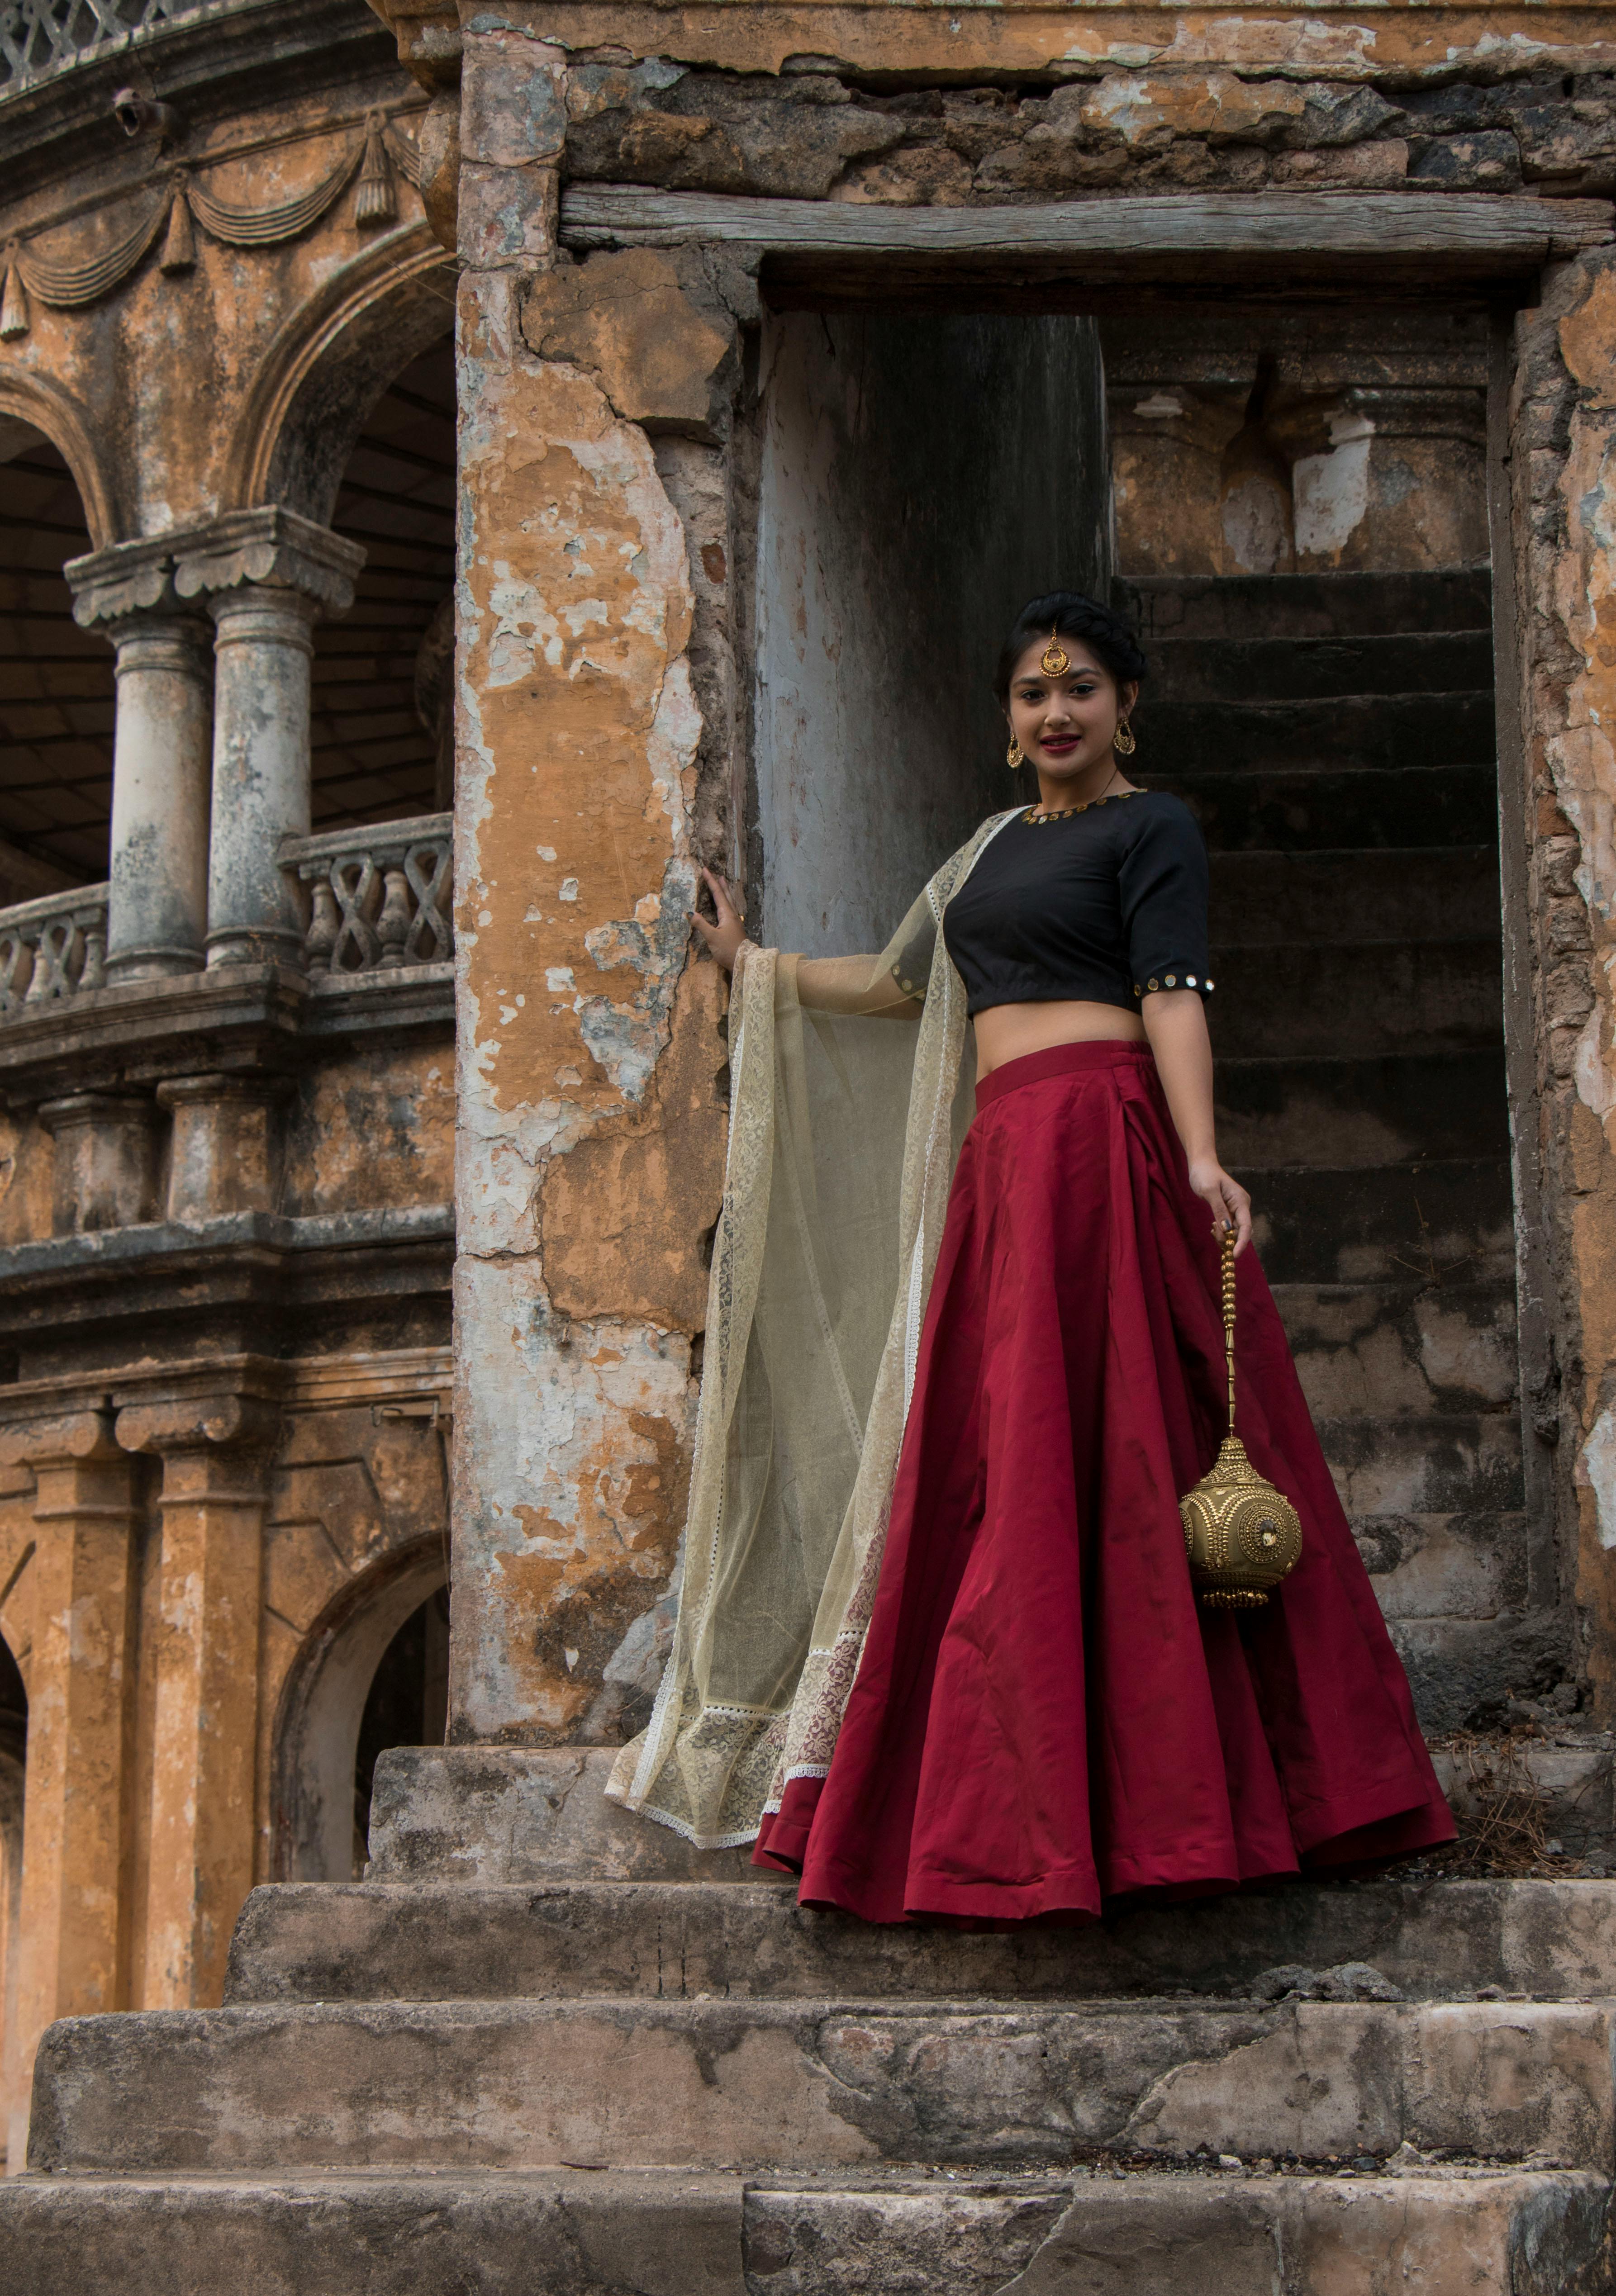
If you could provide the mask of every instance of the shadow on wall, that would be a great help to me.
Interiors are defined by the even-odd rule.
[[[28,1702],[21,1672],[6,1643],[0,1637],[0,2097],[12,2095],[16,2068],[13,2059],[18,2036],[16,2001],[18,1985],[23,1817]],[[4,2169],[4,2120],[0,2117],[0,2173]]]
[[[748,877],[763,887],[765,939],[810,954],[882,947],[931,873],[989,811],[1017,799],[991,682],[1002,638],[1028,597],[1062,586],[1103,594],[1110,577],[1108,474],[1099,340],[1092,321],[1068,317],[880,317],[797,312],[768,319],[764,348],[757,563],[756,830]]]

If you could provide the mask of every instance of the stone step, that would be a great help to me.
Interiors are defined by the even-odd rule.
[[[1389,1619],[1391,1638],[1407,1672],[1419,1723],[1428,1740],[1497,1729],[1524,1685],[1546,1687],[1563,1677],[1569,1662],[1566,1613],[1551,1609],[1552,1589],[1535,1607],[1512,1606],[1489,1618],[1420,1617]],[[1559,1833],[1558,1823],[1548,1823],[1546,1833]]]
[[[1456,1412],[1426,1414],[1409,1414],[1374,1420],[1353,1415],[1316,1421],[1319,1439],[1350,1521],[1365,1524],[1470,1512],[1484,1517],[1517,1514],[1522,1506],[1520,1422],[1513,1412],[1467,1414]]]
[[[1447,849],[1361,849],[1312,852],[1218,852],[1211,857],[1210,921],[1211,946],[1216,952],[1325,939],[1333,946],[1382,941],[1404,945],[1499,939],[1501,902],[1496,844]]]
[[[1120,610],[1132,617],[1145,644],[1173,638],[1247,638],[1253,633],[1293,638],[1415,631],[1485,630],[1490,627],[1490,578],[1488,570],[1455,568],[1424,572],[1334,573],[1241,577],[1121,577],[1112,586]]]
[[[36,2062],[28,2165],[49,2173],[294,2173],[308,2169],[639,2167],[818,2169],[908,2162],[1052,2165],[1112,2150],[1177,2160],[1208,2141],[1243,2156],[1390,2157],[1403,2146],[1502,2162],[1545,2154],[1563,2167],[1608,2167],[1616,2136],[1611,2066],[1616,2003],[1300,2001],[1233,2003],[696,1999],[618,1998],[394,2003],[138,2013],[66,2019],[46,2030]]]
[[[1244,709],[1259,703],[1327,698],[1488,692],[1493,684],[1491,629],[1409,633],[1392,630],[1349,636],[1302,636],[1271,635],[1255,619],[1242,636],[1159,637],[1153,645],[1144,695],[1152,704],[1216,702]]]
[[[1199,822],[1211,855],[1250,849],[1265,853],[1374,849],[1407,850],[1422,840],[1432,849],[1482,845],[1497,832],[1497,777],[1491,764],[1461,762],[1412,770],[1371,767],[1356,771],[1337,766],[1263,764],[1247,771],[1235,765],[1194,775],[1164,770],[1150,781],[1183,797]]]
[[[1322,699],[1246,702],[1153,701],[1147,688],[1131,718],[1139,743],[1132,776],[1145,784],[1188,785],[1202,774],[1310,767],[1359,772],[1375,768],[1420,775],[1432,768],[1490,762],[1496,756],[1494,704],[1489,690],[1394,694],[1362,693]],[[1418,801],[1411,790],[1407,800],[1411,813]]]
[[[101,2286],[139,2296],[442,2296],[446,2290],[496,2296],[827,2296],[923,2290],[931,2296],[1336,2296],[1400,2289],[1428,2296],[1595,2296],[1605,2288],[1608,2179],[1589,2171],[1413,2165],[1398,2174],[1282,2172],[1205,2166],[1177,2175],[1117,2167],[1053,2176],[832,2175],[812,2180],[614,2172],[294,2177],[259,2181],[21,2177],[0,2188],[0,2283],[32,2296],[75,2296]]]
[[[1420,1282],[1434,1287],[1513,1279],[1515,1249],[1506,1164],[1494,1159],[1449,1160],[1382,1167],[1252,1168],[1230,1155],[1227,1166],[1252,1193],[1255,1239],[1270,1283],[1314,1285]]]
[[[1493,1628],[1500,1618],[1522,1612],[1529,1584],[1529,1527],[1524,1512],[1467,1506],[1445,1512],[1408,1513],[1393,1516],[1349,1516],[1350,1526],[1384,1617],[1399,1631],[1407,1627],[1422,1642],[1442,1621]],[[1481,1696],[1466,1690],[1459,1702],[1445,1710],[1440,1727],[1463,1727]],[[1535,1678],[1537,1667],[1515,1677],[1522,1682]],[[1511,1687],[1507,1667],[1503,1686]],[[1550,1824],[1549,1835],[1563,1830]]]
[[[1344,935],[1341,940],[1218,950],[1209,1020],[1217,1056],[1328,1057],[1488,1048],[1499,1043],[1502,1028],[1502,967],[1499,939],[1429,943],[1414,947],[1388,942],[1357,943]]]
[[[1275,1292],[1311,1413],[1317,1420],[1508,1410],[1515,1401],[1519,1376],[1513,1274],[1502,1272],[1491,1278],[1431,1287],[1416,1280],[1325,1285],[1276,1285]]]
[[[1509,1152],[1504,1057],[1501,1046],[1450,1053],[1282,1060],[1273,1057],[1222,1058],[1215,1079],[1218,1149],[1228,1164],[1261,1171],[1288,1167],[1385,1168],[1423,1158],[1441,1161],[1484,1157],[1502,1169]]]
[[[750,1848],[701,1851],[669,1829],[632,1816],[605,1797],[604,1789],[619,1750],[612,1746],[537,1750],[452,1746],[387,1748],[376,1762],[369,1822],[369,1877],[381,1882],[458,1881],[521,1883],[562,1880],[728,1882],[768,1889],[785,1887],[785,1876],[751,1865]]]
[[[1384,1880],[1302,1884],[1124,1912],[1093,1926],[1001,1932],[865,1924],[841,1914],[800,1909],[793,1891],[718,1883],[582,1882],[522,1886],[456,1882],[263,1885],[249,1897],[233,1940],[226,1999],[232,2007],[349,2002],[554,1999],[588,1994],[665,2000],[859,1997],[893,2002],[996,1997],[1025,2002],[1189,1994],[1243,1997],[1268,1969],[1368,1964],[1410,1997],[1438,1999],[1489,1986],[1520,1996],[1558,2000],[1605,1991],[1616,1969],[1616,1883],[1606,1882]],[[1610,1755],[1532,1748],[1557,1824],[1573,1796],[1596,1795],[1608,1815]],[[1477,1789],[1466,1759],[1441,1758],[1472,1801]],[[1533,1764],[1519,1771],[1538,1790]]]

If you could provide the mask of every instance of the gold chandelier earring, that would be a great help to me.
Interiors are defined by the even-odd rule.
[[[1118,752],[1126,757],[1130,757],[1135,754],[1136,748],[1136,740],[1126,719],[1120,719],[1114,733],[1112,745]]]
[[[1018,768],[1023,761],[1023,753],[1019,740],[1013,737],[1006,750],[1006,764],[1013,771]]]

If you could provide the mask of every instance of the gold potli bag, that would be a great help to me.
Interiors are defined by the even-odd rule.
[[[1235,1430],[1235,1230],[1226,1229],[1222,1249],[1222,1308],[1228,1381],[1228,1430],[1213,1466],[1180,1503],[1192,1582],[1201,1601],[1210,1607],[1260,1607],[1300,1558],[1303,1537],[1299,1515],[1289,1500],[1254,1470]]]

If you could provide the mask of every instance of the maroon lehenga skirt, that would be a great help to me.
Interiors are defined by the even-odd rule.
[[[953,1185],[895,1486],[888,1539],[866,1644],[828,1776],[792,1779],[758,1840],[756,1862],[800,1873],[800,1901],[884,1922],[931,1918],[974,1923],[1083,1919],[1143,1891],[1185,1898],[1285,1875],[1351,1871],[1449,1841],[1455,1830],[1416,1723],[1407,1684],[1312,1426],[1277,1312],[1254,1250],[1238,1260],[1238,1428],[1253,1464],[1296,1504],[1305,1529],[1301,1561],[1263,1609],[1236,1613],[1198,1606],[1189,1579],[1177,1500],[1211,1464],[1226,1421],[1219,1256],[1208,1209],[1193,1191],[1149,1049],[1111,1040],[1064,1046],[1012,1061],[984,1079]]]

